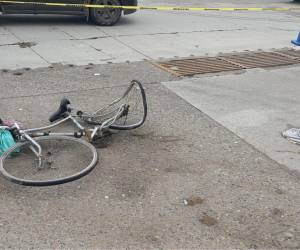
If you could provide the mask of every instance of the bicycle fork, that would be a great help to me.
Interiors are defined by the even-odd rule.
[[[25,132],[23,135],[32,145],[29,146],[29,147],[32,151],[37,157],[38,163],[38,169],[41,169],[42,167],[42,149],[40,145],[32,138],[28,135]]]

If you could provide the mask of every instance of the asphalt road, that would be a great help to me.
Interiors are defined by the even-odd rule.
[[[149,248],[266,249],[300,249],[300,220],[299,172],[277,162],[243,136],[243,129],[233,130],[231,117],[239,121],[241,126],[248,120],[239,120],[239,116],[232,116],[232,106],[257,110],[264,102],[263,93],[268,93],[268,108],[274,104],[273,114],[278,114],[290,99],[297,108],[297,91],[287,91],[298,88],[297,74],[293,77],[299,66],[269,70],[256,70],[237,75],[202,76],[191,79],[179,79],[143,60],[155,61],[161,58],[186,57],[192,55],[213,55],[222,52],[288,47],[299,30],[299,12],[227,13],[141,12],[125,18],[118,26],[105,28],[86,24],[80,17],[0,17],[0,59],[0,68],[9,70],[0,72],[0,117],[21,120],[27,127],[44,125],[62,97],[67,96],[76,106],[91,110],[114,99],[134,77],[145,84],[149,105],[149,114],[145,125],[136,131],[124,132],[113,135],[106,148],[98,149],[101,159],[95,170],[81,180],[61,186],[45,188],[21,187],[0,178],[0,248],[78,249],[85,248]],[[290,1],[243,1],[245,5],[274,6],[295,6]],[[226,6],[228,1],[201,1],[203,5]],[[29,47],[23,49],[18,45],[7,45],[20,42],[30,42]],[[264,86],[251,84],[255,79],[262,79]],[[242,6],[241,1],[230,1],[232,6]],[[283,90],[285,98],[273,99]],[[219,112],[220,108],[224,108],[227,120]],[[285,79],[289,79],[288,89],[284,89]],[[217,103],[212,94],[222,96]],[[259,134],[262,130],[258,125],[254,130]],[[243,102],[243,96],[250,97],[248,102]],[[176,4],[170,1],[154,4]],[[279,122],[286,124],[287,116]],[[245,93],[243,86],[252,90]],[[280,128],[279,123],[274,123],[274,128]],[[184,3],[195,5],[199,1]],[[189,205],[185,205],[184,200],[190,200]],[[210,91],[215,87],[220,92]]]
[[[99,163],[93,172],[79,181],[57,187],[41,188],[22,187],[0,178],[0,224],[0,248],[148,248],[211,248],[215,249],[242,248],[299,248],[299,209],[300,205],[299,188],[299,174],[277,163],[192,106],[160,84],[175,78],[148,63],[144,62],[116,65],[95,65],[88,69],[84,67],[63,67],[28,71],[21,75],[14,75],[13,72],[1,73],[1,116],[5,118],[14,118],[24,123],[27,127],[47,124],[49,115],[55,110],[61,98],[66,95],[75,106],[91,110],[112,100],[123,91],[126,84],[134,77],[145,83],[149,106],[149,116],[144,126],[136,131],[115,134],[106,148],[98,149],[101,156]],[[202,203],[191,206],[184,205],[184,199],[193,199]]]

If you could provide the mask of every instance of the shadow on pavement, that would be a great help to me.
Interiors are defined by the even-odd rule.
[[[2,25],[6,25],[7,26],[11,25],[15,25],[17,24],[21,26],[34,25],[86,25],[88,24],[98,26],[91,22],[87,22],[87,18],[85,16],[67,15],[46,15],[42,14],[38,15],[17,15],[13,14],[15,15],[8,15],[0,16],[0,21]],[[127,17],[123,16],[120,20],[115,26],[129,25],[135,22],[131,19]]]
[[[1,16],[0,19],[2,25],[14,25],[16,24],[24,26],[29,25],[35,24],[42,25],[46,25],[53,24],[58,25],[60,24],[65,25],[82,24],[86,24],[86,17],[82,16],[77,16],[55,15],[4,15],[6,16]]]

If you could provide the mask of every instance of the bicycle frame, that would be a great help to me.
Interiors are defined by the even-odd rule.
[[[40,168],[42,164],[42,147],[34,140],[34,136],[35,137],[54,135],[59,135],[79,137],[86,136],[91,143],[96,134],[100,131],[100,133],[107,128],[117,120],[122,114],[126,106],[122,105],[114,116],[106,120],[99,126],[95,126],[91,130],[83,126],[77,121],[76,116],[74,116],[70,113],[67,117],[52,124],[47,126],[37,128],[25,129],[21,129],[16,122],[12,127],[4,126],[0,126],[0,128],[9,129],[17,129],[18,133],[20,136],[20,141],[26,140],[33,144],[29,147],[36,156],[37,156],[38,160],[38,168]],[[50,129],[57,127],[62,124],[70,120],[79,130],[79,134],[78,132],[59,132],[61,133],[55,132],[41,132]]]
[[[93,143],[99,138],[104,138],[107,130],[131,130],[140,127],[145,121],[147,114],[147,104],[145,91],[141,83],[136,80],[132,80],[129,86],[120,98],[116,99],[109,104],[91,113],[72,107],[70,101],[65,97],[61,99],[59,107],[49,118],[51,124],[35,128],[23,128],[17,121],[13,124],[9,121],[5,122],[9,125],[1,126],[6,123],[0,119],[0,129],[7,129],[12,135],[16,143],[6,150],[0,158],[0,173],[8,180],[18,184],[30,186],[40,186],[57,185],[76,180],[86,175],[96,166],[98,158],[98,153]],[[59,167],[53,157],[60,159],[65,151],[70,155],[71,150],[74,154],[79,148],[77,146],[83,147],[86,150],[93,156],[88,164],[81,166],[81,162],[71,163],[71,167],[78,164],[83,168],[78,172],[76,168],[72,169],[68,168],[65,175],[60,175],[60,170],[64,169]],[[48,170],[54,162],[54,169],[58,169],[57,173],[57,178],[44,179],[41,175],[47,174],[47,171],[43,171],[36,175],[36,168]],[[68,122],[72,123],[72,128],[63,126],[60,130],[54,129]],[[27,170],[26,166],[28,166],[31,172],[27,172],[34,174],[33,178],[29,177],[22,169]],[[16,166],[16,171],[10,172],[10,166]],[[74,143],[71,147],[66,146],[65,142]],[[21,168],[14,161],[20,160]],[[77,152],[82,152],[84,157],[89,155],[80,150]],[[23,178],[17,174],[25,174]],[[54,172],[50,172],[50,176],[53,176]],[[69,159],[74,161],[74,156]],[[79,139],[82,137],[86,137],[86,139]],[[60,146],[61,150],[56,151]],[[73,171],[77,172],[72,174]]]

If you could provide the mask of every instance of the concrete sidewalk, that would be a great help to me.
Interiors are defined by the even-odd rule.
[[[299,100],[300,90],[298,86],[300,77],[300,66],[289,67],[291,68],[272,69],[266,70],[258,69],[250,70],[244,73],[236,75],[232,74],[218,76],[204,77],[165,83],[165,85],[194,106],[248,142],[252,145],[278,162],[291,168],[300,171],[299,161],[300,163],[299,147],[289,142],[281,136],[281,132],[291,127],[300,127],[300,102]]]
[[[59,16],[0,16],[0,57],[6,60],[0,60],[0,69],[15,69],[27,67],[35,68],[48,66],[57,63],[78,65],[116,63],[130,61],[157,60],[161,58],[186,57],[192,55],[198,56],[209,55],[215,55],[220,52],[226,52],[278,48],[290,46],[290,40],[295,38],[299,30],[299,18],[295,12],[186,12],[170,12],[140,11],[132,15],[124,17],[117,26],[109,27],[103,27],[87,24],[84,18]],[[28,42],[28,46],[19,46],[24,42]],[[291,4],[287,6],[295,6]]]

